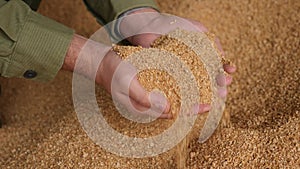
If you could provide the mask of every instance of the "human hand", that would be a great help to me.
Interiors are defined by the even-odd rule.
[[[125,18],[121,21],[120,26],[120,33],[123,35],[127,36],[134,33],[131,33],[135,31],[136,31],[136,35],[128,37],[129,38],[126,39],[134,45],[138,45],[144,47],[150,47],[151,44],[160,36],[162,35],[159,34],[151,33],[147,33],[139,34],[139,31],[145,31],[151,32],[150,28],[143,30],[137,30],[140,28],[131,28],[137,26],[132,24],[134,23],[130,21],[129,20]],[[131,14],[150,13],[157,13],[155,14],[151,14],[150,18],[148,22],[146,21],[142,23],[135,21],[134,20],[135,24],[145,24],[139,27],[147,27],[145,26],[151,27],[151,24],[155,25],[157,31],[158,30],[162,29],[162,32],[167,30],[170,31],[173,27],[170,26],[168,21],[173,19],[168,18],[168,16],[164,16],[155,10],[151,8],[143,8],[141,9],[128,14],[131,15]],[[208,32],[208,29],[201,23],[197,21],[190,19],[185,19],[188,21],[193,25],[198,28],[198,31],[204,32]],[[236,67],[232,65],[225,64],[224,66],[223,64],[224,69],[228,74],[232,74],[236,71]],[[223,55],[225,55],[221,45],[220,41],[217,37],[215,41],[215,42],[218,48]],[[226,85],[230,85],[232,81],[232,75],[231,77],[230,75],[226,77]],[[128,30],[134,30],[130,32]],[[170,27],[171,28],[166,28],[166,27]],[[186,26],[186,28],[188,27],[190,26]],[[155,32],[155,30],[152,31]],[[159,26],[161,27],[156,27]]]
[[[63,64],[62,69],[70,71],[75,71],[75,64],[76,66],[76,72],[85,76],[90,79],[95,79],[96,83],[102,86],[119,102],[133,114],[148,117],[146,116],[156,117],[164,119],[169,119],[173,116],[169,113],[170,105],[164,96],[160,94],[147,92],[141,85],[137,79],[135,69],[132,65],[121,60],[117,54],[111,50],[111,46],[107,46],[87,39],[78,35],[74,35]],[[105,57],[100,58],[102,54]],[[153,114],[146,114],[151,113]]]
[[[168,119],[172,118],[172,114],[169,113],[170,105],[166,98],[162,95],[158,93],[152,92],[150,93],[145,90],[139,82],[137,78],[137,72],[136,68],[129,63],[121,60],[120,57],[113,51],[111,49],[103,59],[99,67],[96,78],[96,82],[104,87],[108,91],[109,91],[114,98],[124,106],[129,112],[142,117],[142,118],[153,117],[157,117],[163,119]]]
[[[119,30],[122,35],[130,42],[134,45],[138,45],[144,47],[150,47],[153,42],[162,34],[158,33],[167,33],[179,27],[188,30],[194,30],[202,32],[208,32],[208,29],[204,25],[197,21],[190,19],[176,18],[167,15],[163,15],[151,8],[143,8],[130,13],[128,17],[124,17],[121,21]],[[236,71],[236,67],[228,64],[224,64],[223,67],[225,71],[229,74],[225,77],[223,75],[217,77],[217,84],[222,87],[232,84],[232,74]],[[227,92],[226,88],[220,88],[219,93],[220,97],[227,97]],[[221,46],[220,42],[218,38],[216,38],[215,43],[224,57],[224,52]],[[205,106],[208,111],[208,105],[200,105],[199,107],[200,111]],[[140,14],[135,17],[129,17],[135,14]],[[178,24],[174,24],[178,19],[179,19]]]

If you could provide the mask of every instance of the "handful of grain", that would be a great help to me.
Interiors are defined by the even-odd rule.
[[[172,113],[175,118],[172,120],[156,120],[152,122],[144,124],[133,122],[121,116],[115,108],[108,95],[105,95],[102,99],[98,99],[100,106],[103,105],[104,116],[112,127],[123,134],[134,137],[149,137],[160,133],[170,127],[176,118],[179,112],[181,104],[180,92],[178,84],[172,76],[165,71],[158,70],[149,68],[138,73],[138,79],[144,88],[149,91],[156,89],[158,89],[164,93],[171,105],[170,113]],[[149,56],[150,61],[151,59],[150,55],[154,48],[159,50],[157,51],[165,52],[161,59],[165,56],[166,52],[178,56],[183,63],[187,65],[194,77],[199,89],[200,97],[199,103],[211,103],[212,92],[211,91],[211,85],[209,76],[201,59],[191,48],[191,47],[184,43],[184,38],[190,38],[200,39],[206,37],[210,37],[210,43],[205,42],[203,45],[209,45],[215,48],[214,44],[213,37],[204,33],[196,32],[190,32],[182,30],[176,30],[166,35],[164,35],[157,39],[152,45],[152,49],[147,49],[141,47],[127,46],[122,46],[116,45],[113,49],[123,60],[134,54],[139,54],[145,56]],[[195,124],[195,131],[199,131],[204,124],[207,114],[200,114]],[[219,52],[219,56],[222,62],[227,62]],[[157,60],[152,60],[153,62],[157,62]],[[113,122],[117,119],[117,123]],[[107,101],[103,101],[104,98]],[[196,134],[199,135],[199,132]]]
[[[176,55],[190,70],[198,87],[200,98],[197,102],[211,104],[212,94],[210,78],[202,61],[200,56],[198,56],[199,50],[204,50],[203,54],[210,56],[215,56],[224,63],[228,64],[229,62],[224,59],[215,47],[214,38],[211,36],[204,33],[196,32],[189,32],[182,30],[176,30],[166,35],[164,35],[159,38],[153,43],[151,48],[147,49],[141,47],[127,46],[122,46],[116,45],[113,49],[122,59],[126,60],[133,55],[147,59],[147,63],[153,63],[164,62],[164,58]],[[141,84],[146,90],[150,91],[157,89],[163,92],[171,104],[170,114],[171,112],[175,118],[172,120],[158,120],[148,123],[137,123],[124,118],[115,108],[110,96],[103,90],[98,91],[98,103],[102,109],[102,114],[111,127],[118,131],[120,133],[132,137],[136,137],[147,138],[158,135],[168,129],[175,121],[179,113],[182,100],[180,93],[180,88],[177,81],[166,71],[151,68],[151,66],[147,69],[138,72],[138,79]],[[204,114],[198,115],[191,132],[188,135],[180,144],[160,158],[167,159],[175,153],[176,163],[179,168],[184,168],[186,161],[186,156],[188,152],[188,145],[190,140],[199,136],[199,132],[204,125],[208,113]],[[187,43],[187,41],[197,43],[197,45],[193,45],[193,43]],[[196,48],[201,44],[201,49]],[[139,69],[135,63],[131,63]],[[184,81],[187,85],[190,81]]]

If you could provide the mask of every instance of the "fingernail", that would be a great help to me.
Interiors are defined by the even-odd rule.
[[[230,73],[234,73],[236,70],[236,66],[231,64],[232,65],[228,64],[223,66],[225,67],[224,68],[226,72]]]
[[[222,74],[218,74],[220,75],[217,75],[216,79],[217,85],[222,86],[220,87],[226,86],[226,76]]]
[[[158,110],[162,110],[163,111],[165,109],[167,101],[163,98],[159,98],[161,99],[157,99],[154,104],[154,105]]]
[[[205,104],[201,106],[202,110],[201,111],[202,113],[210,111],[211,107],[211,105],[207,104]]]
[[[150,97],[150,99],[153,104],[154,108],[160,111],[164,111],[167,105],[167,100],[161,93],[155,92],[151,92]]]
[[[160,111],[164,111],[164,110],[166,106],[167,105],[161,104],[156,104],[155,107]]]
[[[232,76],[227,76],[226,79],[226,85],[229,85],[232,81],[233,80]]]

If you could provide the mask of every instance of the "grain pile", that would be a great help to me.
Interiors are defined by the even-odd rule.
[[[233,84],[230,88],[227,106],[231,114],[231,126],[224,128],[203,144],[199,144],[193,139],[190,145],[187,166],[194,169],[215,167],[216,168],[299,168],[300,164],[300,104],[300,73],[299,68],[300,42],[299,17],[300,4],[298,0],[256,1],[243,1],[233,0],[229,1],[215,0],[165,0],[158,2],[161,8],[165,12],[199,20],[220,38],[227,57],[238,66],[238,71],[235,75]],[[19,79],[1,79],[0,83],[3,89],[0,99],[0,111],[4,119],[4,126],[0,130],[0,168],[143,168],[176,168],[175,158],[164,154],[160,157],[137,160],[122,158],[106,152],[94,144],[85,134],[78,122],[72,105],[71,86],[71,74],[62,71],[53,82],[46,84],[41,84]],[[87,35],[92,34],[98,27],[94,20],[84,7],[80,0],[66,1],[53,0],[51,1],[43,1],[40,12],[56,19],[74,28],[80,33]]]

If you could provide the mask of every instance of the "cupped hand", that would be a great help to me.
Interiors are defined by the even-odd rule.
[[[135,113],[142,116],[152,116],[165,119],[172,118],[172,115],[168,113],[170,109],[170,105],[165,97],[160,94],[147,92],[141,85],[137,79],[135,69],[132,65],[121,60],[121,58],[113,51],[110,46],[87,39],[79,35],[75,34],[68,49],[62,68],[63,70],[72,71],[82,75],[90,79],[95,79],[96,84],[103,86],[111,95],[115,96],[116,101],[120,103],[132,113]],[[153,111],[146,111],[150,109]],[[153,114],[146,114],[151,113]]]
[[[121,21],[119,30],[122,35],[130,42],[134,45],[136,45],[148,48],[157,38],[162,35],[156,32],[164,32],[166,33],[177,28],[173,23],[176,22],[176,17],[175,19],[171,16],[161,14],[155,10],[151,8],[143,8],[130,13],[128,15],[140,14],[135,17],[124,17]],[[236,67],[228,64],[224,64],[223,67],[227,74],[224,78],[224,75],[216,77],[218,85],[222,87],[226,86],[231,84],[233,79],[232,74],[236,71]],[[208,32],[208,29],[201,23],[197,21],[190,19],[183,19],[182,17],[183,22],[182,23],[187,25],[180,25],[183,29],[192,30],[196,30],[202,32]],[[199,104],[199,113],[205,112],[210,110],[210,106],[206,104]],[[216,37],[215,42],[219,50],[224,57],[225,54],[223,50],[220,41]],[[226,88],[222,88],[218,91],[220,96],[225,98],[227,96],[227,92]]]
[[[142,116],[145,115],[145,117],[149,116],[156,117],[163,119],[169,119],[173,116],[169,113],[170,105],[167,100],[164,96],[157,93],[150,93],[145,90],[139,82],[137,78],[137,72],[134,66],[127,62],[121,60],[120,58],[114,51],[110,50],[103,59],[99,67],[96,78],[96,82],[104,87],[113,97],[118,102],[122,104],[131,113]],[[153,111],[146,111],[150,109]]]

